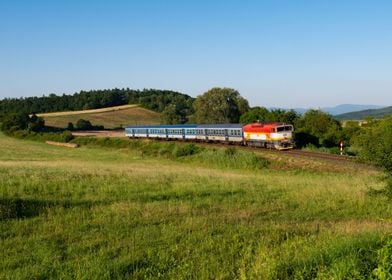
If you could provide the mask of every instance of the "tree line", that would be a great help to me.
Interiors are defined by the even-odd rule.
[[[301,115],[292,110],[270,109],[258,106],[251,108],[247,100],[241,96],[237,90],[230,88],[221,88],[217,87],[209,90],[195,98],[181,93],[167,90],[143,89],[145,90],[118,89],[83,91],[71,95],[65,95],[59,96],[52,94],[43,97],[13,98],[4,99],[0,101],[0,112],[3,116],[2,127],[5,131],[23,129],[34,131],[44,131],[44,120],[34,115],[35,112],[45,112],[86,109],[90,109],[134,103],[138,103],[147,108],[161,113],[161,123],[166,124],[197,123],[201,124],[216,123],[240,123],[245,124],[255,122],[283,122],[293,124],[295,129],[294,138],[296,146],[300,148],[308,146],[317,147],[336,148],[343,141],[347,147],[352,144],[354,137],[360,133],[361,127],[355,122],[347,122],[345,128],[329,114],[318,110],[311,110]],[[68,130],[79,129],[98,129],[85,120],[79,120],[79,123],[67,127]]]
[[[126,88],[120,89],[116,88],[114,89],[95,90],[85,91],[81,91],[72,95],[57,95],[53,93],[47,96],[37,97],[15,98],[7,98],[0,100],[0,114],[4,115],[23,112],[28,114],[41,113],[95,109],[130,104],[139,104],[144,107],[159,112],[163,112],[168,105],[175,104],[175,112],[183,122],[187,121],[186,116],[193,114],[193,105],[194,98],[182,93],[168,90],[147,89],[137,90]]]

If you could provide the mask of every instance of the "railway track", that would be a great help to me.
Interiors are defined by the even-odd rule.
[[[323,159],[334,160],[345,161],[349,160],[353,160],[353,157],[348,156],[344,155],[339,155],[324,153],[308,151],[292,149],[292,150],[279,151],[285,154],[308,157]]]

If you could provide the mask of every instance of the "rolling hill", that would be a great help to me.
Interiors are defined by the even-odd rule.
[[[268,109],[279,109],[288,110],[292,109],[298,113],[303,114],[309,110],[314,109],[320,110],[324,112],[328,113],[332,115],[338,115],[353,112],[372,109],[378,109],[382,108],[382,106],[374,105],[368,105],[348,104],[341,104],[333,107],[329,107],[301,108],[287,108],[271,107]]]
[[[361,120],[367,117],[382,118],[392,114],[392,106],[382,108],[378,109],[371,109],[358,111],[335,115],[334,118],[338,120]]]
[[[68,123],[71,122],[74,124],[80,119],[88,120],[94,125],[102,125],[108,129],[123,127],[129,125],[135,125],[160,124],[160,114],[156,112],[143,108],[135,104],[131,105],[125,105],[98,109],[78,111],[58,112],[38,114],[37,115],[44,118],[46,126],[49,126],[63,128],[67,127]]]

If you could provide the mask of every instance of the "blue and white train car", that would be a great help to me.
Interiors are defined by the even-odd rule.
[[[183,125],[173,125],[129,126],[125,128],[125,136],[132,138],[149,138],[162,139],[189,140],[211,141],[222,142],[235,142],[239,143],[243,142],[243,133],[241,124],[210,124],[200,125],[187,124]]]
[[[230,142],[242,142],[243,138],[242,125],[240,124],[205,124],[201,125],[198,125],[197,128],[200,132],[198,139],[205,141],[209,141]]]
[[[176,139],[185,140],[188,132],[191,136],[192,131],[196,131],[195,130],[196,125],[151,125],[147,126],[129,126],[125,128],[125,136],[132,138],[146,138],[167,139]]]

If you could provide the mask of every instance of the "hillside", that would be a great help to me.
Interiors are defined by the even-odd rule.
[[[62,128],[68,127],[67,126],[70,121],[74,124],[80,119],[88,120],[94,125],[102,125],[106,128],[110,129],[130,125],[160,124],[160,114],[156,112],[146,109],[134,104],[135,105],[126,105],[90,110],[76,111],[60,112],[37,114],[45,119],[45,125]]]
[[[376,118],[382,118],[392,114],[392,106],[388,106],[390,107],[386,107],[378,109],[374,109],[364,110],[346,113],[345,114],[341,114],[334,116],[335,119],[340,120],[361,120],[369,116]]]
[[[321,110],[330,114],[333,115],[345,114],[346,113],[360,111],[374,109],[378,109],[382,108],[382,106],[372,105],[367,105],[349,104],[343,104],[332,107],[327,107],[321,108]]]
[[[139,104],[143,107],[155,111],[162,112],[168,104],[180,104],[183,109],[183,114],[189,115],[192,110],[192,106],[193,98],[183,93],[167,90],[152,89],[136,90],[127,88],[121,89],[115,88],[110,89],[83,91],[69,95],[65,94],[61,95],[57,95],[53,93],[48,96],[19,98],[8,98],[0,99],[0,114],[4,114],[24,112],[29,114],[38,112],[43,113],[66,111],[72,111],[104,108],[129,104]]]
[[[324,112],[328,113],[332,115],[338,115],[353,112],[372,109],[378,109],[382,108],[382,106],[374,105],[368,105],[348,104],[341,104],[333,107],[305,108],[293,108],[293,110],[300,114],[303,114],[308,111],[312,109],[317,109]],[[290,109],[286,108],[273,107],[269,109],[279,109],[288,110]]]

